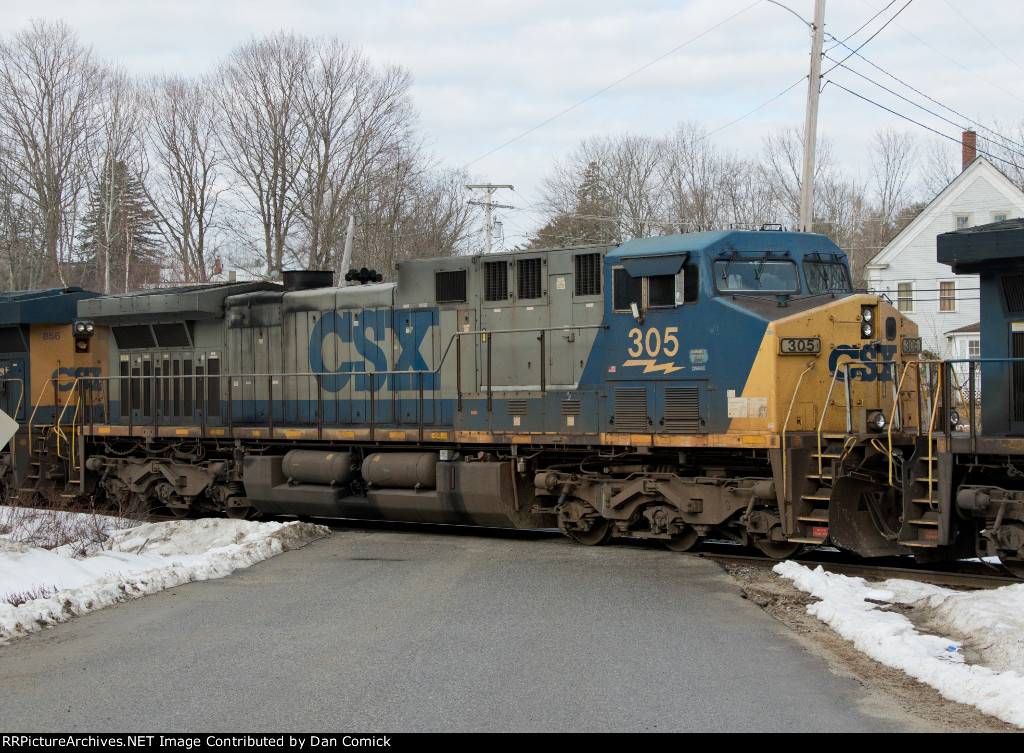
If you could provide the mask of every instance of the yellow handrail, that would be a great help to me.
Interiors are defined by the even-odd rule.
[[[781,435],[782,467],[782,497],[785,501],[787,490],[787,469],[786,448],[785,441],[788,428],[788,423],[803,379],[806,374],[815,368],[815,361],[810,361],[806,369],[801,373],[794,391],[783,427]]]
[[[62,424],[64,416],[71,401],[76,396],[79,391],[79,380],[75,378],[72,388],[59,416],[56,421],[55,429],[57,437],[57,454],[58,458],[63,458],[60,451],[60,441],[62,434],[71,446],[70,457],[72,470],[76,470],[75,461],[75,443],[73,440],[77,433],[77,420],[79,409],[79,402],[76,398],[74,412],[72,416],[71,431],[71,437],[69,440],[62,429]]]
[[[887,455],[888,463],[888,482],[891,487],[893,483],[893,457],[892,434],[896,412],[899,406],[899,397],[902,392],[904,382],[912,366],[916,369],[917,376],[918,390],[920,390],[920,365],[924,363],[931,363],[933,362],[913,361],[909,361],[905,365],[902,375],[897,386],[896,395],[888,423],[887,437],[888,449]]]

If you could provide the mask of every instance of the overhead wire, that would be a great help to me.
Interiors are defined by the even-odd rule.
[[[914,0],[907,0],[904,6],[897,11],[894,15],[873,34],[858,47],[849,54],[840,64],[864,47],[876,37],[910,5]],[[820,74],[824,76],[833,70],[837,66],[832,66],[834,67]]]
[[[875,101],[867,97],[839,84],[833,80],[829,80],[826,85],[830,84],[858,98],[909,122],[933,133],[941,137],[960,144],[960,139],[943,133]],[[1014,167],[1019,169],[1024,167],[1012,161],[996,155],[984,150],[980,147],[976,147],[977,153],[992,159]]]
[[[948,111],[965,122],[975,126],[1019,147],[1024,148],[1024,144],[1020,144],[956,110],[941,102],[896,76],[859,53],[853,53],[861,60],[898,83],[936,105]],[[865,78],[880,87],[885,88],[870,78],[843,64],[843,68]]]
[[[673,54],[743,14],[760,3],[762,0],[756,0],[751,4],[672,49],[631,72],[533,127],[512,138],[479,157],[467,163],[462,167],[465,169],[548,124],[579,107]]]

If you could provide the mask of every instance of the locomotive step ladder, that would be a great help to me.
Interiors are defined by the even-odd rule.
[[[814,462],[813,472],[805,475],[807,480],[817,482],[811,492],[800,496],[806,512],[797,516],[798,530],[802,530],[802,535],[791,537],[790,541],[813,545],[820,545],[826,543],[829,523],[829,506],[834,478],[834,464],[841,460],[846,436],[841,434],[836,436],[822,435],[825,440],[820,452],[814,452],[810,456]]]
[[[934,440],[926,440],[925,444],[919,445],[924,453],[915,457],[909,489],[909,500],[904,500],[905,523],[900,535],[900,544],[910,547],[923,548],[937,548],[939,544],[940,531],[938,458],[936,453]]]
[[[48,490],[59,490],[59,496],[63,498],[71,498],[78,495],[70,493],[68,487],[75,486],[67,477],[67,470],[63,459],[58,456],[58,444],[57,427],[50,425],[33,426],[30,442],[29,461],[26,474],[22,477],[17,493],[29,496],[43,493]]]

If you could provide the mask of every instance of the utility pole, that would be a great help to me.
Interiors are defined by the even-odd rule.
[[[823,42],[825,0],[815,0],[815,8],[810,72],[805,124],[801,192],[798,232],[810,232],[812,227],[813,185],[815,162],[816,132],[821,73],[821,62]]]
[[[472,190],[481,189],[487,192],[486,198],[483,202],[469,201],[471,205],[485,206],[485,254],[489,254],[491,250],[492,217],[491,212],[492,207],[500,208],[513,209],[511,206],[492,203],[492,196],[495,190],[503,188],[505,189],[514,190],[513,185],[480,184],[482,185],[465,185],[466,188]]]

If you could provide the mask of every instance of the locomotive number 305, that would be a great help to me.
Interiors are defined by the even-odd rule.
[[[655,357],[662,355],[669,357],[675,356],[679,350],[679,343],[677,335],[679,327],[673,326],[664,329],[664,334],[656,328],[649,328],[645,334],[638,328],[633,328],[628,335],[632,343],[628,351],[629,356],[636,358],[645,353],[649,357]]]

